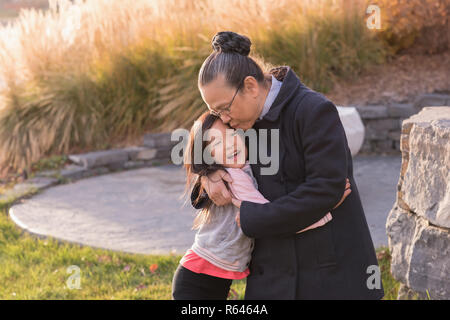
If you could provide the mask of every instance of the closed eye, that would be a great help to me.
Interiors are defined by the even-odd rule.
[[[212,143],[212,147],[215,147],[222,143],[222,140],[220,139],[214,139]]]

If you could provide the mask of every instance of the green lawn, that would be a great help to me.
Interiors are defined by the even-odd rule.
[[[2,203],[0,209],[0,299],[171,299],[171,283],[172,277],[181,256],[177,255],[168,255],[164,256],[131,254],[117,252],[62,242],[52,239],[41,239],[20,231],[7,215],[7,209],[11,203]],[[390,274],[390,256],[387,248],[381,248],[377,250],[382,274],[382,279],[386,295],[384,299],[396,299],[398,284]],[[230,299],[243,299],[245,287],[245,279],[233,283]],[[79,268],[80,289],[70,289],[67,285],[77,285],[72,279],[77,275],[73,271],[68,274],[68,268],[73,265]]]
[[[181,257],[177,255],[151,255],[131,254],[99,249],[62,242],[54,239],[41,239],[21,231],[11,220],[7,215],[8,204],[1,204],[0,212],[0,299],[171,299],[171,279]],[[233,284],[233,295],[229,298],[243,298],[245,286],[245,279]],[[74,271],[68,273],[68,268],[73,265],[79,266],[80,284],[80,289],[69,289],[68,285],[77,284],[70,279],[76,275]]]

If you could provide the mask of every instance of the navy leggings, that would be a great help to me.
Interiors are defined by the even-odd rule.
[[[174,274],[172,285],[172,298],[175,300],[226,300],[232,283],[232,279],[226,279],[212,276],[205,274],[192,272],[180,264]]]

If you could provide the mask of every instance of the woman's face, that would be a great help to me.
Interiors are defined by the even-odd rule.
[[[230,112],[222,112],[220,116],[224,124],[228,124],[231,128],[247,130],[251,128],[261,113],[266,98],[270,89],[260,86],[255,78],[251,76],[247,76],[244,80],[239,91],[236,95],[231,105]],[[217,78],[205,86],[199,88],[203,99],[210,109],[219,112],[228,106],[232,100],[237,88],[231,88],[226,82],[222,73]]]
[[[237,168],[242,168],[244,165],[247,158],[247,151],[244,138],[238,134],[236,130],[223,123],[221,119],[217,119],[209,130],[207,130],[205,138],[209,141],[208,146],[211,155],[215,162],[216,163],[224,165],[224,167]]]

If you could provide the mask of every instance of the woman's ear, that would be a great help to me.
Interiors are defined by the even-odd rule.
[[[251,98],[255,99],[258,97],[259,91],[258,83],[256,79],[252,76],[248,76],[244,79],[243,88],[243,92],[250,95]]]

